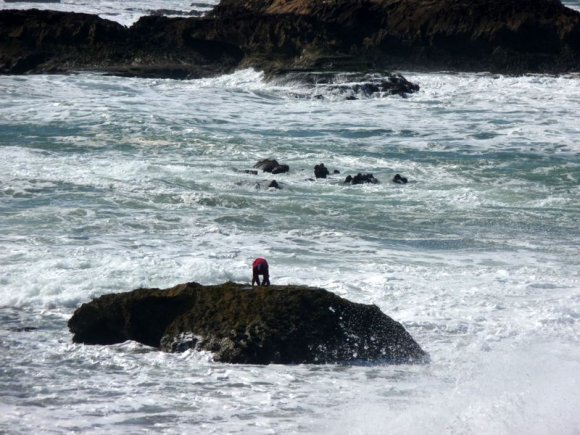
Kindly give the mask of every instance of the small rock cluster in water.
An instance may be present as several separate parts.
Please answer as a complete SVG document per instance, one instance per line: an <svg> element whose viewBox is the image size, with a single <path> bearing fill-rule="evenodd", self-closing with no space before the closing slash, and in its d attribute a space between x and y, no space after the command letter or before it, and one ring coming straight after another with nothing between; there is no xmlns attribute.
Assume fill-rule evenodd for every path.
<svg viewBox="0 0 580 435"><path fill-rule="evenodd" d="M290 169L288 164L281 164L275 159L262 159L255 164L254 168L262 169L262 171L274 174L287 173ZM352 185L363 184L378 184L379 180L371 173L359 173L355 175L347 175L343 183ZM314 174L316 179L323 178L325 179L330 173L329 169L322 162L314 166ZM391 181L397 184L408 184L408 179L398 174L396 174ZM281 187L276 180L272 180L268 185L267 188L271 188L280 189ZM244 170L245 173L256 175L258 174L258 170ZM335 169L332 174L340 174L339 170ZM261 187L258 183L257 188Z"/></svg>

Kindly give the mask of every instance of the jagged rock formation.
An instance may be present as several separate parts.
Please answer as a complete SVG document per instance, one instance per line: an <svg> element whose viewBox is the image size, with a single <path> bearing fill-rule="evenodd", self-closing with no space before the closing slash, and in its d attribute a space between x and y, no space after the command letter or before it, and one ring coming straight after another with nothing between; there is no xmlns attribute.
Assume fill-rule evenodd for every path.
<svg viewBox="0 0 580 435"><path fill-rule="evenodd" d="M580 13L564 7L558 0L277 0L222 0L212 15L222 23L218 26L228 41L233 41L251 55L251 63L260 63L260 57L265 58L264 65L271 68L276 62L280 68L353 69L376 68L443 69L477 71L486 70L512 73L578 71L580 67ZM241 27L232 26L233 20L241 18Z"/></svg>
<svg viewBox="0 0 580 435"><path fill-rule="evenodd" d="M66 72L88 69L123 75L173 77L197 77L219 74L250 66L272 73L291 71L381 71L387 69L490 71L510 73L580 71L580 13L565 7L557 0L223 0L207 17L189 18L143 17L130 28L89 15L44 11L0 11L0 72L15 74L31 72Z"/></svg>
<svg viewBox="0 0 580 435"><path fill-rule="evenodd" d="M196 18L169 20L162 17L152 17L141 20L129 29L117 23L86 14L31 10L25 11L7 10L0 12L0 72L12 74L31 73L64 73L89 70L127 76L181 78L195 78L231 72L238 66L245 55L239 47L224 42L195 38L191 29L197 26ZM159 19L167 24L150 27L147 20Z"/></svg>
<svg viewBox="0 0 580 435"><path fill-rule="evenodd" d="M323 289L294 286L251 287L232 283L206 287L196 283L187 283L166 290L154 289L138 289L131 292L105 295L81 306L68 322L75 343L98 344L111 344L132 340L170 352L183 351L191 348L213 352L215 360L221 362L255 364L339 363L358 361L377 361L391 363L423 363L429 360L428 356L399 323L386 316L376 307L351 302Z"/></svg>

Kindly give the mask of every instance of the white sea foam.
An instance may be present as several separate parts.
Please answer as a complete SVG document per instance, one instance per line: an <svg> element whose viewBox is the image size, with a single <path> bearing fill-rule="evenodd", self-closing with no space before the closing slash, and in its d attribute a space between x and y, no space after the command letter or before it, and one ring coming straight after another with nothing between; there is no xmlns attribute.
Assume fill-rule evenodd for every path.
<svg viewBox="0 0 580 435"><path fill-rule="evenodd" d="M24 0L10 3L0 2L0 10L7 9L36 9L93 14L105 19L118 22L129 27L141 17L154 14L169 16L196 16L206 13L219 3L219 0L203 0L199 1L185 0L125 0L121 3L108 0L61 0L57 2L51 1L44 2L34 1L28 2Z"/></svg>
<svg viewBox="0 0 580 435"><path fill-rule="evenodd" d="M8 3L4 2L0 3L0 9L29 9L34 8L70 12L96 14L105 19L116 21L129 27L142 16L153 14L159 14L169 16L188 16L206 13L219 3L219 0L203 0L199 1L183 0L125 0L121 3L105 0L88 1L84 0L61 0L57 2L49 1L45 2L34 1L28 2L24 0L18 2ZM562 3L568 7L580 11L580 2L576 0L563 0Z"/></svg>
<svg viewBox="0 0 580 435"><path fill-rule="evenodd" d="M565 346L526 346L521 349L512 349L508 357L505 353L487 352L480 355L476 366L469 363L460 370L437 374L433 372L433 378L419 387L406 385L411 393L407 401L398 401L396 389L402 389L398 382L382 386L384 402L379 405L368 403L354 408L347 407L337 421L329 424L329 433L350 434L362 434L384 432L392 432L410 434L430 432L447 433L476 433L480 434L515 433L545 434L554 432L566 434L576 433L580 421L575 410L575 404L568 400L575 395L574 389L578 388L578 380L575 372L578 362L569 359L569 348ZM426 400L432 388L439 389L440 398L436 401Z"/></svg>

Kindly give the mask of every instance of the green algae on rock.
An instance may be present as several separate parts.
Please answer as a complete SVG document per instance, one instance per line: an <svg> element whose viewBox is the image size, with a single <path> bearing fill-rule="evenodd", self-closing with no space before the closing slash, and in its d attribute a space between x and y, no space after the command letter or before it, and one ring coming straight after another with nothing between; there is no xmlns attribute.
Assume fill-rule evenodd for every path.
<svg viewBox="0 0 580 435"><path fill-rule="evenodd" d="M74 342L89 344L111 344L132 340L170 352L177 352L192 349L211 352L217 362L251 364L276 364L374 362L399 364L428 362L429 358L402 325L384 314L376 306L354 303L323 289L300 286L274 286L253 288L245 284L227 283L207 287L196 283L186 283L167 289L138 289L130 292L104 295L79 307L68 323Z"/></svg>

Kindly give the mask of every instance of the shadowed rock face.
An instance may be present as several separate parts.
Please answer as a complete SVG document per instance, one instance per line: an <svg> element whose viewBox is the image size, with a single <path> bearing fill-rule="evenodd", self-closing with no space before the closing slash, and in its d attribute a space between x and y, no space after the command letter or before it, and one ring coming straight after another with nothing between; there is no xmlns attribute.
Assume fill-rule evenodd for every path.
<svg viewBox="0 0 580 435"><path fill-rule="evenodd" d="M578 71L580 66L580 13L564 7L559 0L324 0L222 0L213 15L223 20L237 16L253 23L246 29L234 30L228 27L233 34L228 36L252 55L261 53L273 62L277 54L284 60L278 60L280 67L323 67L351 69L368 67L426 69L439 69L510 72L557 72L569 70Z"/></svg>
<svg viewBox="0 0 580 435"><path fill-rule="evenodd" d="M252 66L270 73L317 70L361 72L395 69L490 71L509 73L580 71L580 13L564 7L558 0L223 0L209 16L200 18L168 18L156 16L144 17L130 28L89 15L43 11L0 11L0 73L63 72L87 69L123 75L182 78L208 76L232 71L237 68Z"/></svg>
<svg viewBox="0 0 580 435"><path fill-rule="evenodd" d="M74 342L90 344L110 344L133 340L171 352L193 348L212 352L216 361L231 363L259 364L338 363L360 361L372 361L392 363L423 363L429 360L428 356L398 322L391 319L374 306L353 303L322 289L294 286L251 287L233 283L211 286L189 283L164 290L156 289L140 289L125 293L105 295L81 306L68 322Z"/></svg>
<svg viewBox="0 0 580 435"><path fill-rule="evenodd" d="M16 74L27 73L62 73L89 70L127 76L181 78L195 78L231 72L237 67L244 55L240 48L222 41L200 40L193 36L196 27L203 22L195 19L170 20L163 17L146 17L129 29L117 23L105 20L93 15L35 10L24 11L8 10L0 12L0 73Z"/></svg>

